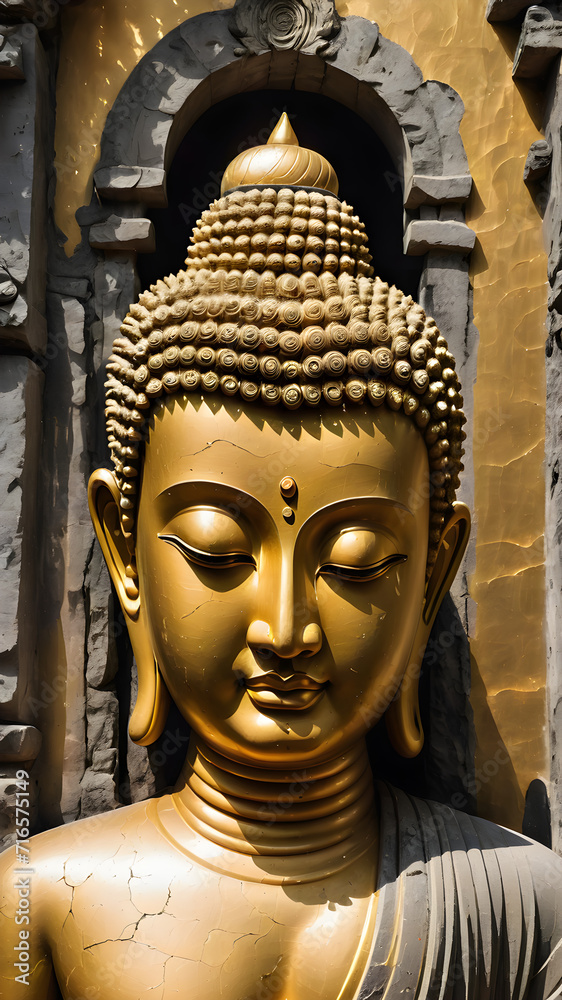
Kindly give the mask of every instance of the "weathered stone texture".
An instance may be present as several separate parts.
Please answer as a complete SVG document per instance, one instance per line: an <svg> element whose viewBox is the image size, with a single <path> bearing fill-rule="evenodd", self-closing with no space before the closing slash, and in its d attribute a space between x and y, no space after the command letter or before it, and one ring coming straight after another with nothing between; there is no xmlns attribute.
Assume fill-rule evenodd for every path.
<svg viewBox="0 0 562 1000"><path fill-rule="evenodd" d="M47 623L58 623L56 660L44 663L50 684L62 682L65 701L64 727L57 752L64 760L60 811L66 820L78 818L80 811L80 784L85 770L86 702L84 659L87 631L87 602L84 581L92 551L94 539L87 503L87 481L89 470L89 444L87 392L91 361L85 338L85 305L74 298L49 294L48 301L50 334L44 410L45 430L44 456L45 486L43 504L44 578L45 586L41 606ZM39 713L42 720L53 709L46 705ZM48 794L48 781L41 781L41 794ZM50 802L42 802L42 809L50 810ZM37 766L43 767L41 757Z"/></svg>
<svg viewBox="0 0 562 1000"><path fill-rule="evenodd" d="M10 28L4 27L0 32L0 80L21 80L25 79L23 68L23 51L21 39L11 37L14 33L14 28Z"/></svg>
<svg viewBox="0 0 562 1000"><path fill-rule="evenodd" d="M413 255L423 255L432 250L447 250L453 253L467 254L473 249L475 241L475 234L465 223L454 221L446 221L439 219L422 219L412 221L407 228L404 238L404 249L406 253Z"/></svg>
<svg viewBox="0 0 562 1000"><path fill-rule="evenodd" d="M116 784L118 765L118 737L120 706L113 682L118 668L118 659L115 641L115 625L116 610L108 572L99 547L94 545L84 579L84 593L86 604L86 736L87 740L86 769L80 784L81 788L80 815L85 816L115 808L118 803Z"/></svg>
<svg viewBox="0 0 562 1000"><path fill-rule="evenodd" d="M266 48L272 48L280 50L295 49L306 49L323 54L328 59L331 53L330 40L340 31L340 21L333 0L302 0L302 6L285 4L280 10L280 5L273 0L265 0L260 5L251 0L237 0L234 8L229 30L242 42L242 48L236 54L256 53Z"/></svg>
<svg viewBox="0 0 562 1000"><path fill-rule="evenodd" d="M37 535L36 531L37 479L41 440L41 402L43 377L36 365L26 358L4 357L0 366L0 562L2 570L0 577L0 713L5 721L25 721L25 698L33 677L36 648L36 617Z"/></svg>
<svg viewBox="0 0 562 1000"><path fill-rule="evenodd" d="M0 724L0 758L3 762L10 763L18 761L28 763L34 761L41 747L41 734L34 726Z"/></svg>
<svg viewBox="0 0 562 1000"><path fill-rule="evenodd" d="M110 251L135 251L154 252L155 246L154 226L149 219L141 218L122 218L112 215L104 222L92 226L90 230L90 245L95 248Z"/></svg>
<svg viewBox="0 0 562 1000"><path fill-rule="evenodd" d="M552 159L552 150L549 143L545 140L538 140L531 144L527 157L524 170L524 179L526 183L542 180L550 171Z"/></svg>
<svg viewBox="0 0 562 1000"><path fill-rule="evenodd" d="M87 687L87 759L88 765L81 781L81 816L90 815L116 808L116 790L115 781L117 766L118 728L119 702L114 691L99 690Z"/></svg>
<svg viewBox="0 0 562 1000"><path fill-rule="evenodd" d="M544 5L532 5L527 12L523 24L517 49L514 57L513 74L515 78L530 78L543 75L551 62L562 50L562 5L556 3Z"/></svg>
<svg viewBox="0 0 562 1000"><path fill-rule="evenodd" d="M13 347L28 347L40 353L45 345L46 222L47 218L46 186L48 141L46 96L48 92L47 70L44 52L35 28L31 24L12 29L9 39L10 46L21 49L24 79L0 80L0 170L3 180L0 195L0 283L4 288L4 294L0 296L0 341ZM15 290L6 295L5 289L11 283Z"/></svg>

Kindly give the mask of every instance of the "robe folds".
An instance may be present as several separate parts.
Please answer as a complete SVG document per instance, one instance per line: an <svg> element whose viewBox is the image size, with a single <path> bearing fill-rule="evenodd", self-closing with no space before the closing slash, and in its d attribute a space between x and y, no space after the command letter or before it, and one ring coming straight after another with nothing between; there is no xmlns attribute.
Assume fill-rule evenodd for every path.
<svg viewBox="0 0 562 1000"><path fill-rule="evenodd" d="M412 796L379 782L380 824L380 859L378 877L378 904L369 964L356 1000L527 1000L551 1000L562 995L562 859L547 848L519 834L445 806Z"/></svg>

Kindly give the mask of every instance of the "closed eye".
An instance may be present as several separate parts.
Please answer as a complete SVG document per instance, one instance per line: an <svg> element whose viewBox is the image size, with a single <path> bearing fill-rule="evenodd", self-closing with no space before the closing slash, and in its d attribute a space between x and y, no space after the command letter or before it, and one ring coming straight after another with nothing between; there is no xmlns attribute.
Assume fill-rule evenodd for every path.
<svg viewBox="0 0 562 1000"><path fill-rule="evenodd" d="M254 558L246 552L213 553L205 552L187 544L184 540L173 534L160 533L158 537L176 548L191 562L199 566L212 569L227 568L244 565L256 568L256 564Z"/></svg>
<svg viewBox="0 0 562 1000"><path fill-rule="evenodd" d="M328 575L337 577L338 579L353 582L366 582L371 581L383 575L392 567L406 561L408 556L401 554L394 554L369 566L355 567L347 566L334 563L325 563L318 570L317 575Z"/></svg>

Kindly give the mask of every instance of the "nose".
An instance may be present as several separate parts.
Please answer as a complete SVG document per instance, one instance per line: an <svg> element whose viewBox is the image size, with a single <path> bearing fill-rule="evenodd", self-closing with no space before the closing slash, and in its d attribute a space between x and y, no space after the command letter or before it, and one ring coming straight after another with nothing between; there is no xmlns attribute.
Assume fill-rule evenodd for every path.
<svg viewBox="0 0 562 1000"><path fill-rule="evenodd" d="M260 600L263 617L252 621L247 631L247 643L250 648L265 655L274 655L282 659L290 659L300 656L311 656L319 651L322 645L322 631L316 619L316 601L312 586L307 586L304 572L293 562L293 553L283 553L280 572L267 572L260 582Z"/></svg>
<svg viewBox="0 0 562 1000"><path fill-rule="evenodd" d="M256 619L250 624L247 634L247 642L249 647L262 654L273 654L282 659L292 659L300 655L310 656L320 651L322 644L322 635L320 627L316 622L309 622L302 627L293 627L290 631L286 629L278 629L262 619Z"/></svg>

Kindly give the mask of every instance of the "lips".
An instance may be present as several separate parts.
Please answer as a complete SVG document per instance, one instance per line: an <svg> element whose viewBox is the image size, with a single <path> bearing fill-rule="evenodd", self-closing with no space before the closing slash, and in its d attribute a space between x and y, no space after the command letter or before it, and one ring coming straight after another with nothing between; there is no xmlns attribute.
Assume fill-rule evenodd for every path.
<svg viewBox="0 0 562 1000"><path fill-rule="evenodd" d="M273 672L269 672L246 680L245 684L250 698L257 708L273 710L303 710L309 708L319 700L327 686L327 682L321 683L302 673L294 673L285 678Z"/></svg>

